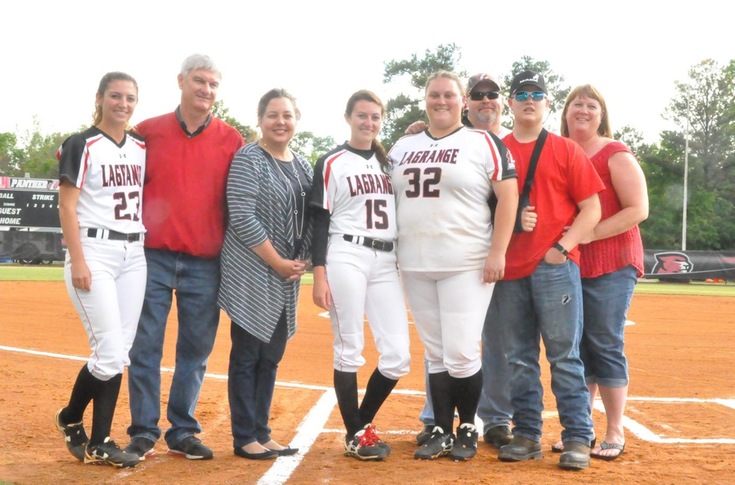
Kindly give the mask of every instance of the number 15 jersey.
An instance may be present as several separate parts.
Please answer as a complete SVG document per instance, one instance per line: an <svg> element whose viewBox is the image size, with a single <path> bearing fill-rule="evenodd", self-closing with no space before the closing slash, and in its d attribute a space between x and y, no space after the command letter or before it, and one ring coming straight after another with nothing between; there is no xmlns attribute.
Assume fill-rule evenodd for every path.
<svg viewBox="0 0 735 485"><path fill-rule="evenodd" d="M390 176L383 171L373 151L356 149L345 143L330 151L316 162L312 204L330 212L329 235L340 234L368 237L392 242L396 237L395 201Z"/></svg>
<svg viewBox="0 0 735 485"><path fill-rule="evenodd" d="M461 271L482 269L490 248L492 232L491 213L488 201L492 192L491 180L502 180L516 177L515 166L510 153L497 136L483 130L464 127L442 138L436 140L426 131L399 139L388 154L393 166L392 180L397 202L398 240L398 262L401 269L408 271Z"/></svg>

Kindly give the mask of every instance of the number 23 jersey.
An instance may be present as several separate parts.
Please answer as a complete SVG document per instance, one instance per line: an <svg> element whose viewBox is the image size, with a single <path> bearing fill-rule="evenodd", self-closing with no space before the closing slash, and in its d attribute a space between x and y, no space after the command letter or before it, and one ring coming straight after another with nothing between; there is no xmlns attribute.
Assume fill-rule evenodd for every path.
<svg viewBox="0 0 735 485"><path fill-rule="evenodd" d="M78 223L81 228L101 228L128 234L144 232L141 212L146 155L145 143L137 135L127 132L122 142L118 144L102 131L94 126L82 132L72 135L64 141L57 153L60 181L67 180L81 190L77 206Z"/></svg>
<svg viewBox="0 0 735 485"><path fill-rule="evenodd" d="M464 127L437 140L425 132L400 138L388 154L393 166L392 179L397 201L398 241L398 262L401 269L408 271L461 271L482 269L490 247L492 233L491 212L488 202L492 191L491 180L501 180L517 177L514 163L509 151L497 137L483 130Z"/></svg>

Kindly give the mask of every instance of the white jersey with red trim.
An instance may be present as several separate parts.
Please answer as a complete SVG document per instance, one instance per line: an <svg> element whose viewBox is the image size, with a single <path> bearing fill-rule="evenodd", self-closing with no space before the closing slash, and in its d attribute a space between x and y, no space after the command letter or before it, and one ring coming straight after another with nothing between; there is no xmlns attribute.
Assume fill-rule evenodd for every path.
<svg viewBox="0 0 735 485"><path fill-rule="evenodd" d="M388 154L393 165L392 180L397 203L398 237L398 262L401 269L409 271L458 271L482 269L490 248L492 232L491 213L488 200L492 192L491 181L517 177L511 154L496 135L479 129L463 127L443 138L435 139L426 132L405 136L398 140Z"/></svg>
<svg viewBox="0 0 735 485"><path fill-rule="evenodd" d="M321 158L316 163L312 204L330 211L329 235L342 234L367 237L392 242L396 236L395 202L390 174L384 173L372 150L358 150L344 143Z"/></svg>
<svg viewBox="0 0 735 485"><path fill-rule="evenodd" d="M97 127L91 127L83 132L75 134L66 139L57 152L59 163L59 181L67 180L82 191L76 209L80 228L100 228L128 234L144 232L141 211L145 170L146 150L144 141L135 134L128 133L119 145Z"/></svg>

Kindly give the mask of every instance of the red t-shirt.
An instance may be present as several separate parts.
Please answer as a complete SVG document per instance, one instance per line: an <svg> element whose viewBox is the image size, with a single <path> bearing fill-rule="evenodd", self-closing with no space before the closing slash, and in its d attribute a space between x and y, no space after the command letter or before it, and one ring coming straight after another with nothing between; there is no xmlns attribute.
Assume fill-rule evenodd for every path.
<svg viewBox="0 0 735 485"><path fill-rule="evenodd" d="M136 128L147 143L147 167L145 177L143 208L143 219L147 232L145 240L145 247L181 252L199 257L210 258L218 256L223 242L225 227L226 183L230 164L236 152L245 143L240 133L225 122L213 117L208 125L197 135L189 137L181 127L175 112L142 121Z"/></svg>
<svg viewBox="0 0 735 485"><path fill-rule="evenodd" d="M530 203L538 214L537 224L533 231L513 234L506 255L505 280L511 280L523 278L532 274L548 250L562 237L565 227L571 225L578 212L577 204L604 189L604 185L582 148L571 140L549 133L539 159L530 193ZM518 175L519 192L522 191L535 142L519 143L511 133L502 140L510 150L515 161ZM580 263L579 248L572 248L567 256L576 263Z"/></svg>
<svg viewBox="0 0 735 485"><path fill-rule="evenodd" d="M581 274L583 278L591 278L614 272L629 265L635 266L639 278L643 273L643 266L644 254L641 236L637 225L632 228L618 235L580 246L581 254ZM602 215L601 220L605 220L621 211L621 205L613 186L609 166L609 158L618 152L632 153L628 147L619 141L612 141L606 145L590 159L606 187L599 195L601 204Z"/></svg>

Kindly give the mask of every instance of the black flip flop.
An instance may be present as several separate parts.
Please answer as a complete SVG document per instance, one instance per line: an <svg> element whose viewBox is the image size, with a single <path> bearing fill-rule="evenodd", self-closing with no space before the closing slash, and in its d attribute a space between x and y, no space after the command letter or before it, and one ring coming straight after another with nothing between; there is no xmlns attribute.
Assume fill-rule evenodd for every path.
<svg viewBox="0 0 735 485"><path fill-rule="evenodd" d="M615 460L623 454L625 447L625 443L623 444L612 443L605 441L601 441L601 450L605 450L612 449L619 450L619 453L615 455L603 455L598 453L590 452L590 457L606 461L611 461Z"/></svg>

